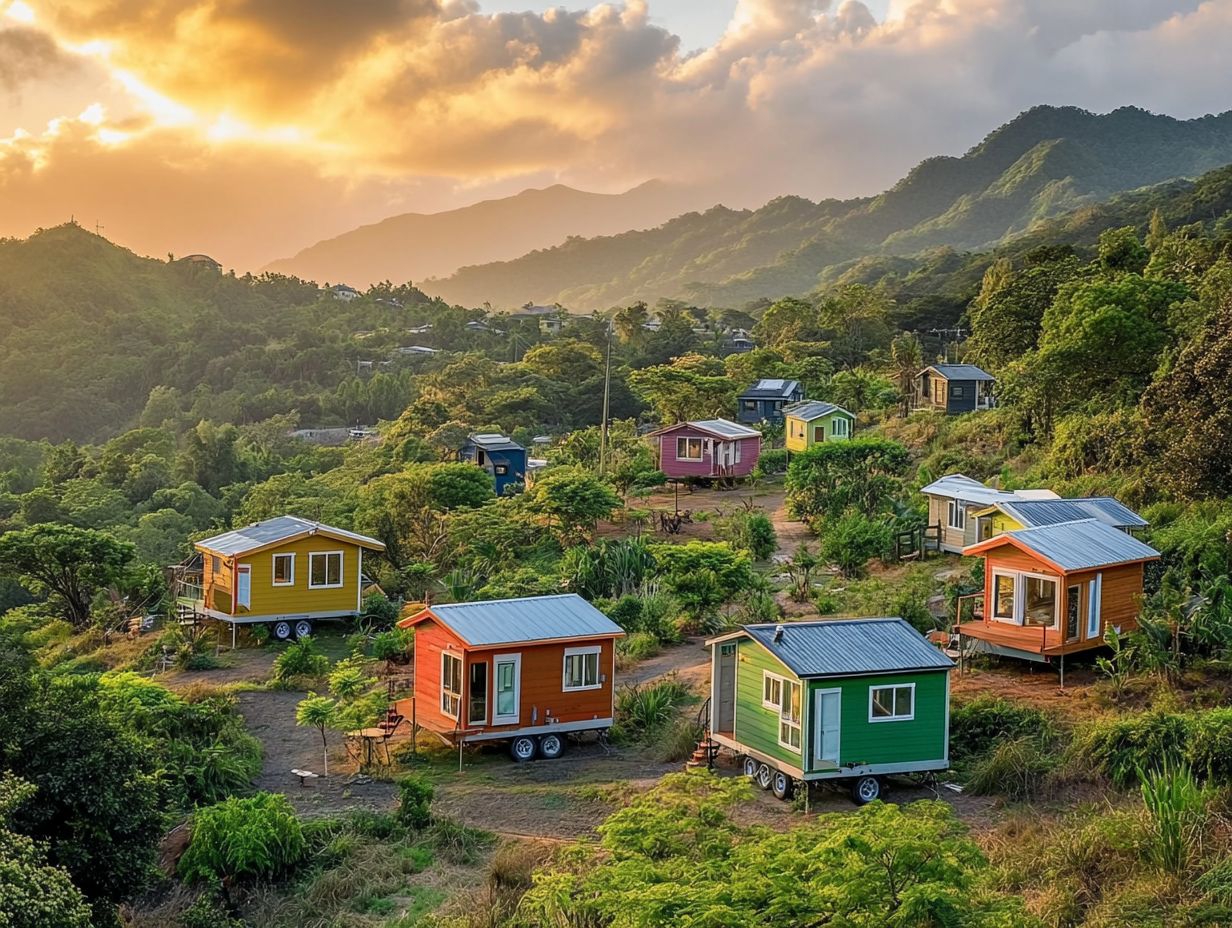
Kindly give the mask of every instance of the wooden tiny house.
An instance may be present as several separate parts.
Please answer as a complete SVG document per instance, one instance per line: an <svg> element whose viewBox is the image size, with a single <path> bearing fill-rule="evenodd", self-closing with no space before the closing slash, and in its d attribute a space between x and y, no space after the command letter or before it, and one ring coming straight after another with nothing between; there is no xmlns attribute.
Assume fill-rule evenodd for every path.
<svg viewBox="0 0 1232 928"><path fill-rule="evenodd" d="M504 435L493 433L470 434L466 443L458 451L459 461L472 463L480 467L493 477L495 493L499 496L524 487L527 471L528 456L525 448Z"/></svg>
<svg viewBox="0 0 1232 928"><path fill-rule="evenodd" d="M652 432L648 437L655 445L660 469L670 478L736 478L749 476L758 460L761 448L761 432L722 418L710 420L683 422Z"/></svg>
<svg viewBox="0 0 1232 928"><path fill-rule="evenodd" d="M614 708L615 641L625 634L619 627L577 594L559 595L428 606L397 624L414 629L415 707L399 707L401 714L458 745L508 738L514 759L555 758L564 750L564 736L589 731L604 732L612 725Z"/></svg>
<svg viewBox="0 0 1232 928"><path fill-rule="evenodd" d="M1159 559L1159 552L1126 532L1093 518L1007 532L966 548L963 554L984 556L985 584L981 617L955 626L962 653L991 653L1043 662L1103 645L1108 628L1126 632L1137 627L1146 565Z"/></svg>
<svg viewBox="0 0 1232 928"><path fill-rule="evenodd" d="M743 423L754 424L764 421L779 423L783 421L786 407L803 399L805 394L798 380L781 379L761 379L743 391L737 399L737 420Z"/></svg>
<svg viewBox="0 0 1232 928"><path fill-rule="evenodd" d="M932 409L942 411L949 415L988 409L993 406L992 390L995 378L975 365L939 363L925 368L917 375L913 383L911 403L913 409Z"/></svg>
<svg viewBox="0 0 1232 928"><path fill-rule="evenodd" d="M735 632L710 639L711 671L709 739L739 756L749 777L781 798L788 798L796 784L825 780L848 782L858 803L878 798L885 775L922 774L948 768L949 678L954 663L901 618L842 619L745 626Z"/></svg>
<svg viewBox="0 0 1232 928"><path fill-rule="evenodd" d="M803 451L823 442L849 438L854 434L855 416L840 406L822 401L807 401L789 406L784 412L785 430L785 447L791 451Z"/></svg>
<svg viewBox="0 0 1232 928"><path fill-rule="evenodd" d="M1026 500L1059 499L1058 494L1046 489L1027 489L1015 491L1005 491L990 487L962 474L949 474L923 487L921 491L928 499L929 507L927 525L940 527L940 549L946 552L958 554L966 547L990 536L991 526L987 522L982 526L977 514L1000 502L1017 502Z"/></svg>
<svg viewBox="0 0 1232 928"><path fill-rule="evenodd" d="M978 524L976 538L982 540L1011 531L1086 519L1094 519L1126 532L1133 532L1146 527L1149 523L1145 519L1112 497L1087 497L1083 498L1002 500L974 513Z"/></svg>

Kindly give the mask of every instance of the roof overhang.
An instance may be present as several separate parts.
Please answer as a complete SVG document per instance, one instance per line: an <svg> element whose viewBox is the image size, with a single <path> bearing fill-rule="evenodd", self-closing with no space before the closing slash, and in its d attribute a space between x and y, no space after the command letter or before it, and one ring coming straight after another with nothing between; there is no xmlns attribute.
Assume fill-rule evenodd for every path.
<svg viewBox="0 0 1232 928"><path fill-rule="evenodd" d="M611 632L600 632L584 635L531 639L515 639L497 642L475 643L468 639L446 620L427 607L415 614L399 620L395 623L397 627L406 629L413 628L426 621L431 620L445 628L469 649L479 651L503 648L511 646L533 646L549 644L567 644L582 641L592 641L598 639L617 639L627 636L623 630Z"/></svg>
<svg viewBox="0 0 1232 928"><path fill-rule="evenodd" d="M1141 557L1076 567L1066 567L1043 555L1011 534L1002 534L963 548L962 555L967 556L987 555L990 551L1009 545L1058 573L1064 575L1151 562L1159 560L1159 556Z"/></svg>
<svg viewBox="0 0 1232 928"><path fill-rule="evenodd" d="M382 552L387 548L382 542L362 536L350 536L320 528L313 530L306 530L271 541L238 551L224 552L214 549L202 542L195 542L194 547L198 550L226 558L245 557L268 550L275 549L309 537L320 537L374 551Z"/></svg>

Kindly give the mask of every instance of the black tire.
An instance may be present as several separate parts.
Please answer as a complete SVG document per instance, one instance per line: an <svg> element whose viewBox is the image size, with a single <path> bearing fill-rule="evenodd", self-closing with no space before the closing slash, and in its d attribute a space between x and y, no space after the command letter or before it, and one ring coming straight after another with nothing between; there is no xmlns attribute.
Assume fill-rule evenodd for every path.
<svg viewBox="0 0 1232 928"><path fill-rule="evenodd" d="M761 763L757 769L756 784L763 790L770 790L773 782L773 775L775 771L766 763Z"/></svg>
<svg viewBox="0 0 1232 928"><path fill-rule="evenodd" d="M880 798L882 794L882 783L876 776L867 775L853 779L851 786L851 793L853 801L858 805L865 805Z"/></svg>
<svg viewBox="0 0 1232 928"><path fill-rule="evenodd" d="M513 759L519 763L530 761L536 757L538 750L537 740L531 736L517 736L510 742L510 753Z"/></svg>
<svg viewBox="0 0 1232 928"><path fill-rule="evenodd" d="M307 620L300 620L294 623L294 634L297 639L304 638L311 636L313 631L313 627L311 622Z"/></svg>
<svg viewBox="0 0 1232 928"><path fill-rule="evenodd" d="M282 641L286 641L291 639L293 633L293 629L291 623L284 621L279 621L274 623L270 626L270 630L273 637L277 640Z"/></svg>
<svg viewBox="0 0 1232 928"><path fill-rule="evenodd" d="M790 800L793 796L795 785L793 778L781 771L775 771L772 778L771 791L776 798L783 801Z"/></svg>
<svg viewBox="0 0 1232 928"><path fill-rule="evenodd" d="M538 743L538 752L540 757L550 760L558 758L564 753L565 747L565 743L564 739L561 735L554 733L550 733L540 737Z"/></svg>
<svg viewBox="0 0 1232 928"><path fill-rule="evenodd" d="M743 761L743 769L746 777L755 782L758 768L758 762L754 757L746 756Z"/></svg>

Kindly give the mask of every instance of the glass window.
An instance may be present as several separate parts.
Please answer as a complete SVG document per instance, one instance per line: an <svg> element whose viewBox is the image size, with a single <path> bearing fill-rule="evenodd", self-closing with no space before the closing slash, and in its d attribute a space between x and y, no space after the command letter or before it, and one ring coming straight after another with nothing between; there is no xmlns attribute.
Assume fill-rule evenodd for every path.
<svg viewBox="0 0 1232 928"><path fill-rule="evenodd" d="M273 559L273 584L281 586L294 585L294 554L274 554Z"/></svg>
<svg viewBox="0 0 1232 928"><path fill-rule="evenodd" d="M1052 627L1056 624L1057 584L1052 580L1038 577L1026 576L1024 625L1038 627Z"/></svg>
<svg viewBox="0 0 1232 928"><path fill-rule="evenodd" d="M993 617L1000 619L1015 620L1015 576L996 573L993 578Z"/></svg>
<svg viewBox="0 0 1232 928"><path fill-rule="evenodd" d="M702 460L702 439L699 437L677 437L677 451L676 456L678 460L683 460L698 461Z"/></svg>
<svg viewBox="0 0 1232 928"><path fill-rule="evenodd" d="M870 687L870 721L911 720L914 716L914 683L905 685L874 687Z"/></svg>
<svg viewBox="0 0 1232 928"><path fill-rule="evenodd" d="M965 529L965 523L966 513L965 508L962 503L956 500L950 500L948 503L948 521L949 527L959 530Z"/></svg>
<svg viewBox="0 0 1232 928"><path fill-rule="evenodd" d="M564 678L563 687L564 691L599 688L600 684L599 677L599 656L600 652L597 647L587 649L570 649L565 651L564 666Z"/></svg>
<svg viewBox="0 0 1232 928"><path fill-rule="evenodd" d="M797 750L801 748L801 711L802 695L801 686L798 682L783 680L782 685L780 709L779 736L779 742L784 746Z"/></svg>
<svg viewBox="0 0 1232 928"><path fill-rule="evenodd" d="M443 652L442 657L441 690L441 710L443 714L456 719L459 713L462 685L462 661L459 655Z"/></svg>
<svg viewBox="0 0 1232 928"><path fill-rule="evenodd" d="M763 706L772 709L779 709L781 705L782 678L764 671L763 678Z"/></svg>
<svg viewBox="0 0 1232 928"><path fill-rule="evenodd" d="M211 556L211 571L214 575L220 573L221 569L221 563L220 558L216 556Z"/></svg>
<svg viewBox="0 0 1232 928"><path fill-rule="evenodd" d="M504 464L494 465L494 474L500 476L504 476L508 474L509 470L508 465Z"/></svg>
<svg viewBox="0 0 1232 928"><path fill-rule="evenodd" d="M850 425L849 421L841 417L837 417L832 420L832 436L836 438L845 438L850 436Z"/></svg>
<svg viewBox="0 0 1232 928"><path fill-rule="evenodd" d="M955 398L962 398L965 394L965 386L956 384L950 387L951 396Z"/></svg>
<svg viewBox="0 0 1232 928"><path fill-rule="evenodd" d="M343 586L342 573L342 566L343 556L342 552L318 552L310 554L310 569L309 586L319 588L339 587Z"/></svg>
<svg viewBox="0 0 1232 928"><path fill-rule="evenodd" d="M743 403L744 408L749 411L756 411L757 407L757 402L754 400L744 400Z"/></svg>

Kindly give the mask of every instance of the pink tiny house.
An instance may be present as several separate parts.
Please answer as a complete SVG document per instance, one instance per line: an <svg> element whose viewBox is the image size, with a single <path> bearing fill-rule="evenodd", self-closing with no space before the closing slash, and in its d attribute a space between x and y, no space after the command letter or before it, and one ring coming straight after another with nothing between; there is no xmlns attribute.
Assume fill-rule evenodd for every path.
<svg viewBox="0 0 1232 928"><path fill-rule="evenodd" d="M725 419L713 419L680 423L652 432L648 437L655 443L660 469L670 478L703 478L728 479L748 476L756 465L761 449L761 432Z"/></svg>

